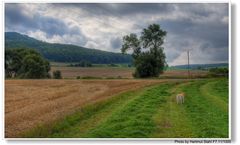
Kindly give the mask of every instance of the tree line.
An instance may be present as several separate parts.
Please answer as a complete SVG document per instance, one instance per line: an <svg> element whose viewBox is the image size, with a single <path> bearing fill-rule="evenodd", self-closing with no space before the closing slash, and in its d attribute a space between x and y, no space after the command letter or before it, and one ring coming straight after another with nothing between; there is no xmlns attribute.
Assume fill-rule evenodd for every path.
<svg viewBox="0 0 240 145"><path fill-rule="evenodd" d="M78 63L68 65L71 67L92 67L92 63L89 61L83 60Z"/></svg>
<svg viewBox="0 0 240 145"><path fill-rule="evenodd" d="M221 68L214 67L216 68L210 68L209 71L209 75L213 77L228 77L229 75L229 69L225 67L219 67Z"/></svg>

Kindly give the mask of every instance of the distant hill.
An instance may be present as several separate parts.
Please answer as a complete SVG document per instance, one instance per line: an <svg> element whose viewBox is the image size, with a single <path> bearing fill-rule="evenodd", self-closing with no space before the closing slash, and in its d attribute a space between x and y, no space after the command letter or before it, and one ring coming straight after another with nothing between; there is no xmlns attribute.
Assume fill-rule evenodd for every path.
<svg viewBox="0 0 240 145"><path fill-rule="evenodd" d="M132 59L131 55L125 55L120 53L116 53L86 48L74 45L65 44L51 43L44 42L30 37L29 36L14 32L5 32L5 49L18 48L31 48L35 49L50 61L61 62L78 62L84 60L89 61L92 63L100 64L117 63L131 63Z"/></svg>
<svg viewBox="0 0 240 145"><path fill-rule="evenodd" d="M200 69L205 70L210 68L221 67L228 67L228 63L218 63L214 64L191 64L189 67L191 69ZM171 66L172 68L181 69L188 69L188 66L189 65L177 65L175 66Z"/></svg>

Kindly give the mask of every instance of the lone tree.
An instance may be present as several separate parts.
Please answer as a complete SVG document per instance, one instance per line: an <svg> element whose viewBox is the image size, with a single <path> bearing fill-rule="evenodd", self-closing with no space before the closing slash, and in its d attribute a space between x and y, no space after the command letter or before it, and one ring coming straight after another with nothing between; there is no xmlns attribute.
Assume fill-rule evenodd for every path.
<svg viewBox="0 0 240 145"><path fill-rule="evenodd" d="M164 67L167 66L165 59L166 57L164 51L163 53L164 48L162 46L164 42L164 37L166 36L167 32L161 29L159 24L153 24L148 26L148 28L144 29L143 30L139 39L136 34L133 34L127 35L123 37L123 41L122 50L121 48L122 53L126 53L126 51L131 50L133 51L132 56L134 60L134 64L136 68L135 72L133 76L138 78L153 77L158 77L162 72L163 74Z"/></svg>

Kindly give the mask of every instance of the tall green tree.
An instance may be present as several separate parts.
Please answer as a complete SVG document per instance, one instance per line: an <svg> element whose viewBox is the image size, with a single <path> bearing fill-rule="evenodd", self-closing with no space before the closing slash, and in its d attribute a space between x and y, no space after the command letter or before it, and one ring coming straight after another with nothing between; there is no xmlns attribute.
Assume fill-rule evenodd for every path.
<svg viewBox="0 0 240 145"><path fill-rule="evenodd" d="M122 49L121 48L122 53L126 53L128 50L132 50L132 55L134 59L134 64L136 68L134 75L134 77L141 77L139 78L148 77L158 77L164 71L164 67L167 65L165 60L166 58L164 51L164 47L162 47L163 43L164 43L164 39L167 33L167 32L161 29L160 25L156 24L153 24L148 26L148 28L143 29L143 30L139 39L136 34L132 34L124 36L123 38L123 42Z"/></svg>
<svg viewBox="0 0 240 145"><path fill-rule="evenodd" d="M19 53L15 50L9 49L11 50L6 50L5 53L5 77L8 78L16 75L20 69L21 68L21 64L22 58Z"/></svg>
<svg viewBox="0 0 240 145"><path fill-rule="evenodd" d="M50 77L49 73L48 73L50 70L50 65L48 61L42 57L39 53L32 49L26 49L23 48L19 49L9 49L5 51L5 74L6 78L12 77L25 78L46 78Z"/></svg>
<svg viewBox="0 0 240 145"><path fill-rule="evenodd" d="M47 78L49 76L48 71L50 70L50 66L48 61L44 60L40 55L28 55L22 60L23 64L21 68L21 77L26 78L36 78L38 79L43 78Z"/></svg>

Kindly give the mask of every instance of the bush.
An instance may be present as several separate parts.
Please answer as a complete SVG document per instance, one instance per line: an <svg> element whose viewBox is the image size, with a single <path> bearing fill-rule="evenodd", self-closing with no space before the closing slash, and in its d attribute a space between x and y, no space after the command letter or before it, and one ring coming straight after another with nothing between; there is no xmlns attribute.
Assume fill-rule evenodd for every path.
<svg viewBox="0 0 240 145"><path fill-rule="evenodd" d="M92 63L88 61L83 60L83 61L78 62L80 63L73 64L68 65L71 67L92 67Z"/></svg>
<svg viewBox="0 0 240 145"><path fill-rule="evenodd" d="M61 71L59 70L55 70L57 71L53 71L53 78L56 79L62 79Z"/></svg>
<svg viewBox="0 0 240 145"><path fill-rule="evenodd" d="M227 77L229 72L228 68L212 68L210 69L209 70L209 75L213 77Z"/></svg>
<svg viewBox="0 0 240 145"><path fill-rule="evenodd" d="M104 79L115 79L115 77L107 77Z"/></svg>
<svg viewBox="0 0 240 145"><path fill-rule="evenodd" d="M76 79L80 79L82 77L78 76L77 75Z"/></svg>
<svg viewBox="0 0 240 145"><path fill-rule="evenodd" d="M118 65L116 64L115 64L112 63L107 66L111 67L118 67Z"/></svg>
<svg viewBox="0 0 240 145"><path fill-rule="evenodd" d="M102 77L89 76L83 76L82 79L102 79Z"/></svg>

